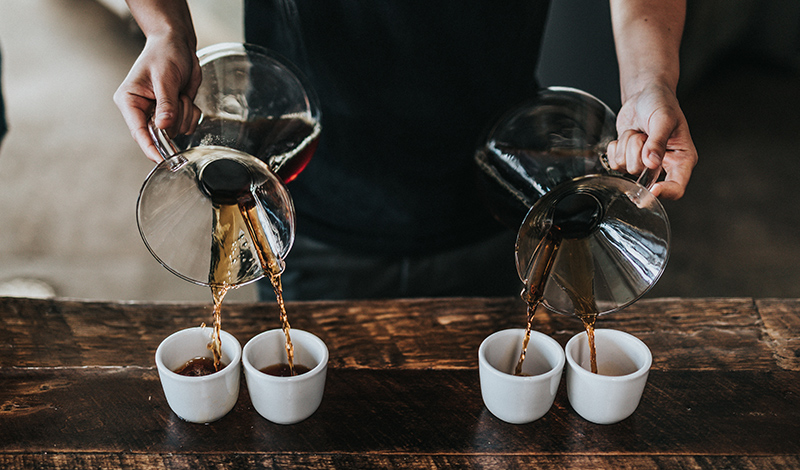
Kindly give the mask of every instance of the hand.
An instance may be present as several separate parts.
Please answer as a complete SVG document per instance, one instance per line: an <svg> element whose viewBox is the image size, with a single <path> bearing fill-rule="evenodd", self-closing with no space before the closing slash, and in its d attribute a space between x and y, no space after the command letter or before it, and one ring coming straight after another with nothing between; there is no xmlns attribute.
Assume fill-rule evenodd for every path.
<svg viewBox="0 0 800 470"><path fill-rule="evenodd" d="M150 160L158 163L162 159L151 138L148 130L148 121L153 115L157 127L166 131L171 136L193 132L200 117L200 110L193 103L196 94L201 81L201 74L198 60L192 45L170 36L150 35L147 39L144 49L134 64L129 73L113 96L134 139Z"/></svg>
<svg viewBox="0 0 800 470"><path fill-rule="evenodd" d="M618 139L610 143L607 150L609 164L615 170L630 174L638 175L647 168L656 169L661 165L666 172L666 180L656 183L650 191L657 197L674 200L680 199L684 193L692 172L698 160L697 152L691 138L687 122L680 108L674 92L669 87L652 84L626 99L617 117Z"/></svg>

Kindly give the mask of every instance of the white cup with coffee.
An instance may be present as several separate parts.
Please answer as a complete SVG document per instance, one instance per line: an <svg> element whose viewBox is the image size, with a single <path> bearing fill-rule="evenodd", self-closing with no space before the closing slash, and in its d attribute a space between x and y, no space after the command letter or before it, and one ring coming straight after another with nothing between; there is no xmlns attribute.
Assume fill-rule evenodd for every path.
<svg viewBox="0 0 800 470"><path fill-rule="evenodd" d="M560 382L565 361L564 350L554 339L540 332L531 331L525 359L522 366L522 375L513 375L521 353L525 333L525 329L509 329L496 332L486 338L479 347L478 356L481 392L484 403L492 414L503 421L514 424L520 424L532 422L544 416L553 404Z"/></svg>
<svg viewBox="0 0 800 470"><path fill-rule="evenodd" d="M293 366L298 375L288 376L272 375L272 370L288 368L279 366L287 364L286 341L283 330L276 329L263 332L249 340L243 350L244 371L249 394L254 407L261 416L276 424L294 424L311 416L320 406L324 391L329 353L325 343L319 338L311 333L302 330L292 329L290 335L294 352Z"/></svg>
<svg viewBox="0 0 800 470"><path fill-rule="evenodd" d="M206 423L218 420L227 414L236 404L239 393L242 348L237 339L226 331L220 331L221 353L220 364L225 365L221 369L208 375L192 376L181 375L177 371L189 361L198 358L214 358L208 346L212 340L213 329L209 327L196 327L177 331L161 342L156 351L155 360L161 383L169 406L181 419L195 423Z"/></svg>
<svg viewBox="0 0 800 470"><path fill-rule="evenodd" d="M572 337L566 345L567 375L567 392L570 403L574 410L585 419L596 424L613 424L631 416L638 406L646 384L652 362L652 353L643 341L628 333L611 329L596 329L595 337L597 373L591 372L591 363L590 350L586 332L582 332Z"/></svg>

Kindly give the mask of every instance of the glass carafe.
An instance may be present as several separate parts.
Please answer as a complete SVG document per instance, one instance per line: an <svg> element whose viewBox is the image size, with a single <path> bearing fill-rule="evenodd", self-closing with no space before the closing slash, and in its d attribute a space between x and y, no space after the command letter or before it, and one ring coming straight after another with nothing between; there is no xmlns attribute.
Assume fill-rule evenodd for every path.
<svg viewBox="0 0 800 470"><path fill-rule="evenodd" d="M275 274L282 272L284 259L293 244L295 229L294 205L285 184L295 178L304 168L315 151L321 129L319 107L314 93L297 70L286 61L257 46L232 43L211 46L198 52L203 80L195 100L202 113L196 132L172 139L150 121L150 133L164 160L153 169L142 186L137 204L137 224L147 248L162 265L179 277L196 284L238 286L260 279L268 270Z"/></svg>
<svg viewBox="0 0 800 470"><path fill-rule="evenodd" d="M541 301L552 311L568 315L605 314L626 307L644 295L657 281L665 269L669 253L670 237L669 221L662 205L646 188L657 180L660 170L646 170L637 181L611 171L605 161L606 146L616 137L614 113L598 99L582 91L563 87L542 89L535 99L506 114L491 130L484 146L477 151L475 158L485 199L499 219L518 231L515 253L518 273L525 287L524 294L536 283L543 292Z"/></svg>
<svg viewBox="0 0 800 470"><path fill-rule="evenodd" d="M193 134L176 136L171 142L158 133L152 136L162 144L158 147L165 158L178 151L197 146L215 146L231 148L251 155L263 161L287 184L305 168L316 149L321 132L321 111L316 95L301 72L285 59L259 46L239 43L221 43L204 48L197 52L202 74L202 80L194 102L203 114Z"/></svg>
<svg viewBox="0 0 800 470"><path fill-rule="evenodd" d="M160 163L150 174L142 187L137 205L137 222L141 236L153 256L167 269L183 279L201 285L243 285L261 278L266 274L264 268L280 272L294 239L295 219L292 200L285 186L263 162L247 154L223 147L203 146L185 150Z"/></svg>

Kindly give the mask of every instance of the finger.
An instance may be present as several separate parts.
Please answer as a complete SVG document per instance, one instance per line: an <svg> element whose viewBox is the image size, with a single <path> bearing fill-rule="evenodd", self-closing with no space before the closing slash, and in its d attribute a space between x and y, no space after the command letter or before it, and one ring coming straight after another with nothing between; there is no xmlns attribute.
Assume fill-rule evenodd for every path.
<svg viewBox="0 0 800 470"><path fill-rule="evenodd" d="M180 99L181 104L180 108L181 114L180 125L178 131L179 134L190 134L196 126L195 116L199 115L199 108L196 107L189 96L181 94Z"/></svg>
<svg viewBox="0 0 800 470"><path fill-rule="evenodd" d="M149 130L145 125L145 127L134 129L131 133L134 139L143 151L148 159L156 163L162 162L163 158L156 147L150 134Z"/></svg>
<svg viewBox="0 0 800 470"><path fill-rule="evenodd" d="M666 199L676 200L681 198L684 194L689 182L694 167L696 163L696 152L691 148L687 151L667 151L664 162L665 162L666 177L664 181L659 183L662 187L660 190L660 196Z"/></svg>
<svg viewBox="0 0 800 470"><path fill-rule="evenodd" d="M642 158L646 165L651 168L657 168L662 162L666 154L668 141L673 133L677 128L678 122L664 113L655 113L650 120L648 129L649 133L642 152Z"/></svg>
<svg viewBox="0 0 800 470"><path fill-rule="evenodd" d="M187 134L191 134L195 132L202 116L202 112L199 107L192 105L193 115L191 121L191 125L187 133Z"/></svg>
<svg viewBox="0 0 800 470"><path fill-rule="evenodd" d="M610 142L607 147L606 152L606 160L610 168L615 170L616 160L616 154L618 143L619 142L615 140Z"/></svg>
<svg viewBox="0 0 800 470"><path fill-rule="evenodd" d="M642 161L642 154L647 137L647 135L643 133L637 132L630 137L628 144L625 150L627 173L634 175L638 175L644 171L646 167Z"/></svg>
<svg viewBox="0 0 800 470"><path fill-rule="evenodd" d="M202 81L202 74L197 55L193 54L191 59L193 60L190 75L189 81L185 88L184 87L183 93L190 97L193 102L197 94L199 88Z"/></svg>
<svg viewBox="0 0 800 470"><path fill-rule="evenodd" d="M615 170L625 172L625 149L628 141L633 132L634 131L625 131L619 136L618 140L614 143L613 147L609 144L608 158L610 166Z"/></svg>
<svg viewBox="0 0 800 470"><path fill-rule="evenodd" d="M618 137L618 139L613 142L613 146L609 144L607 157L610 165L612 169L619 171L622 166L620 162L622 161L619 157L620 153L624 147L624 133Z"/></svg>
<svg viewBox="0 0 800 470"><path fill-rule="evenodd" d="M162 158L155 146L149 133L148 126L148 121L153 105L152 100L136 95L129 94L121 87L114 93L114 99L133 138L145 154L147 158L155 162L160 162Z"/></svg>
<svg viewBox="0 0 800 470"><path fill-rule="evenodd" d="M652 187L650 191L656 197L660 199L671 200L678 200L684 195L686 187L675 182L661 181Z"/></svg>
<svg viewBox="0 0 800 470"><path fill-rule="evenodd" d="M167 130L170 135L175 135L181 125L180 99L178 95L177 89L172 89L160 81L154 82L154 91L156 102L154 113L156 127L160 129Z"/></svg>

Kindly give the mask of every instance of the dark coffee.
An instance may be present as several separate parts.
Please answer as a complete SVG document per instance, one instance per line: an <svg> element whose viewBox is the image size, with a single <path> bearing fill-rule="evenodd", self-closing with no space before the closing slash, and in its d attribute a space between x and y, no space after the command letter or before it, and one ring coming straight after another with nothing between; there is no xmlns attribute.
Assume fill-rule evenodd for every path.
<svg viewBox="0 0 800 470"><path fill-rule="evenodd" d="M288 377L300 375L310 371L312 369L300 364L294 364L291 366L285 363L278 363L260 369L260 372L273 376L284 377Z"/></svg>
<svg viewBox="0 0 800 470"><path fill-rule="evenodd" d="M321 129L320 123L312 121L300 115L287 115L275 118L263 118L252 121L243 121L205 116L191 137L179 136L174 139L180 149L199 145L214 145L234 147L263 161L285 184L291 181L305 168L317 147Z"/></svg>
<svg viewBox="0 0 800 470"><path fill-rule="evenodd" d="M211 199L212 203L227 205L237 204L240 198L251 199L252 174L246 166L233 159L222 158L208 163L203 169L199 178L200 189Z"/></svg>
<svg viewBox="0 0 800 470"><path fill-rule="evenodd" d="M187 376L203 376L212 374L224 368L225 364L218 363L220 364L216 367L214 358L200 357L195 358L191 359L174 371L176 374Z"/></svg>
<svg viewBox="0 0 800 470"><path fill-rule="evenodd" d="M603 206L595 196L582 192L577 192L563 197L554 206L552 219L553 231L557 231L558 237L565 239L584 239L590 236L597 228L603 216Z"/></svg>

